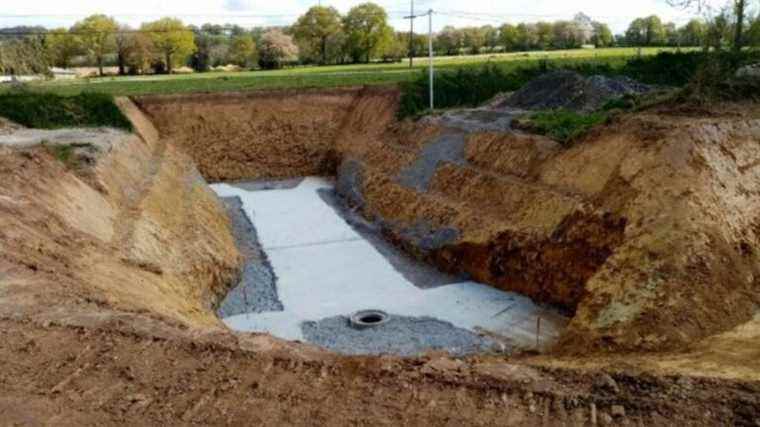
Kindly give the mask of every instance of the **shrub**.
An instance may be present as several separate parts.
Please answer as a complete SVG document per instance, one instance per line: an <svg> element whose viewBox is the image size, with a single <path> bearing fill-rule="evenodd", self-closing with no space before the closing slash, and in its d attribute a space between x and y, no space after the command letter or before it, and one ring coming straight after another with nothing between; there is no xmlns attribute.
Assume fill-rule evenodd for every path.
<svg viewBox="0 0 760 427"><path fill-rule="evenodd" d="M75 96L69 97L46 93L13 92L0 95L0 115L24 126L32 128L44 128L49 129L67 127L93 127L104 126L132 130L131 124L115 104L112 96L98 93L83 93Z"/></svg>
<svg viewBox="0 0 760 427"><path fill-rule="evenodd" d="M558 141L564 145L567 145L586 133L592 128L597 125L605 122L609 117L607 113L601 112L596 112L588 114L579 113L567 110L552 110L534 113L516 122L517 127L528 130L534 133L548 136Z"/></svg>
<svg viewBox="0 0 760 427"><path fill-rule="evenodd" d="M509 72L495 65L490 64L477 68L461 68L454 70L438 72L435 76L435 108L468 107L474 107L486 101L501 92L514 91L541 72L540 67L522 68ZM427 71L423 71L417 79L402 85L402 95L399 112L401 118L413 116L427 109L429 105L429 79Z"/></svg>

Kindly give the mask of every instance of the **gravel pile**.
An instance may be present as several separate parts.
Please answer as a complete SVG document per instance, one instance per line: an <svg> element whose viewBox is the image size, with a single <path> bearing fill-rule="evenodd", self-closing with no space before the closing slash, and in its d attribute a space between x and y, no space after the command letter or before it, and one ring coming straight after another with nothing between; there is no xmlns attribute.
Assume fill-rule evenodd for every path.
<svg viewBox="0 0 760 427"><path fill-rule="evenodd" d="M606 102L628 94L639 94L653 90L650 86L642 84L626 77L615 77L599 76L585 77L575 72L562 70L548 73L533 80L516 92L498 107L503 108L516 108L528 110L556 109L560 108L583 112L590 112L601 108Z"/></svg>
<svg viewBox="0 0 760 427"><path fill-rule="evenodd" d="M303 322L302 331L306 341L339 353L351 355L367 355L390 354L405 356L412 356L431 351L445 351L458 356L493 350L497 349L497 344L491 340L466 330L454 326L450 323L427 317L408 317L392 315L386 323L366 329L358 330L351 327L347 316L339 316L326 318L316 322Z"/></svg>

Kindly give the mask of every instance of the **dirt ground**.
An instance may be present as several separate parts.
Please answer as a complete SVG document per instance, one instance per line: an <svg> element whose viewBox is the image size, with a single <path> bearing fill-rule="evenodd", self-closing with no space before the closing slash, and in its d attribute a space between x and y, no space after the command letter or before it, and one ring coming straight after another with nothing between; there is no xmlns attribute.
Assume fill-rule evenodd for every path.
<svg viewBox="0 0 760 427"><path fill-rule="evenodd" d="M465 149L467 168L443 165L432 180L430 193L418 194L395 181L396 171L413 163L421 149L448 129L393 123L395 91L352 89L290 95L283 110L298 117L299 102L309 111L291 128L265 133L269 122L251 113L256 94L230 98L210 124L196 124L213 105L210 98L177 103L187 121L171 125L159 117L177 112L166 99L140 101L159 129L127 102L121 101L141 134L116 144L90 167L64 165L42 147L0 148L0 326L0 425L164 424L385 425L757 425L760 420L760 316L753 316L754 269L754 233L757 121L755 111L727 106L709 118L686 112L662 111L614 122L569 151L548 140L530 136L470 135ZM444 259L467 245L483 245L495 236L519 252L538 242L554 243L537 254L566 250L553 233L569 217L613 220L627 218L623 235L599 233L598 241L578 249L608 245L612 253L601 263L579 264L590 272L571 277L585 287L562 354L502 356L484 355L459 360L440 354L405 359L394 357L341 357L301 343L287 343L269 336L231 332L214 317L214 307L236 277L240 259L221 206L186 155L198 160L201 173L216 179L228 167L238 175L223 178L254 177L278 167L281 175L336 169L340 157L359 159L365 167L362 186L368 213L411 222L421 218L460 228L460 241L436 255ZM637 304L641 315L597 329L599 302ZM309 147L311 129L328 116L341 124L330 130L331 144ZM282 147L257 146L256 134L287 136L290 130L301 136ZM661 280L654 298L629 293L652 276ZM280 152L260 167L224 156L240 150L249 159ZM634 339L647 329L671 340L664 345ZM516 224L534 225L520 240L506 234ZM547 199L549 204L527 208L518 201ZM591 344L619 341L608 354ZM247 138L229 139L226 133L249 129ZM265 93L261 104L275 109L272 93ZM632 275L627 257L644 264ZM334 109L316 109L323 96ZM251 115L252 119L229 118L235 111ZM585 228L605 222L580 221ZM560 263L551 267L562 272L570 268ZM667 226L668 234L651 232ZM562 282L562 275L544 283ZM634 215L647 210L658 215Z"/></svg>

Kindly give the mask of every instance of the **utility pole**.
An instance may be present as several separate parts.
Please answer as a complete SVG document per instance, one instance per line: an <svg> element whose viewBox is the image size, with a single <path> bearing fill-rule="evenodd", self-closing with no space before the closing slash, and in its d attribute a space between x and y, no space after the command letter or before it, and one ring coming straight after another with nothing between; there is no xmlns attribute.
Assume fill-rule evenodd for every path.
<svg viewBox="0 0 760 427"><path fill-rule="evenodd" d="M429 48L429 101L430 111L434 110L434 78L433 55L434 57L433 48L433 42L432 19L434 11L430 8L427 13L418 16L420 17L428 15L429 21L428 48ZM414 15L412 15L404 18L407 19L413 20L418 17ZM410 67L412 62L411 55L410 58ZM410 35L410 42L412 39ZM410 56L412 51L410 50Z"/></svg>
<svg viewBox="0 0 760 427"><path fill-rule="evenodd" d="M430 110L433 111L434 109L434 79L433 56L433 41L432 22L433 10L429 9L428 13L429 21L429 37L428 41L429 53L429 90Z"/></svg>
<svg viewBox="0 0 760 427"><path fill-rule="evenodd" d="M414 11L414 0L410 0L411 4L410 5L410 15L404 18L410 20L409 45L409 67L411 68L413 67L414 49L414 21L416 18Z"/></svg>

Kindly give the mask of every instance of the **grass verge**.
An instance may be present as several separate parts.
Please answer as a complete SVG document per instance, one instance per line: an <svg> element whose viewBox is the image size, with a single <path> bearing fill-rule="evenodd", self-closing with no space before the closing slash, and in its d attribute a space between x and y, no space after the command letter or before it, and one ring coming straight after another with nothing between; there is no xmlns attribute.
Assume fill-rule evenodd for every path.
<svg viewBox="0 0 760 427"><path fill-rule="evenodd" d="M69 97L48 93L38 93L22 91L0 94L0 115L9 119L21 125L32 128L51 129L69 127L111 127L128 130L132 129L131 124L114 103L113 96L99 93L83 93Z"/></svg>

